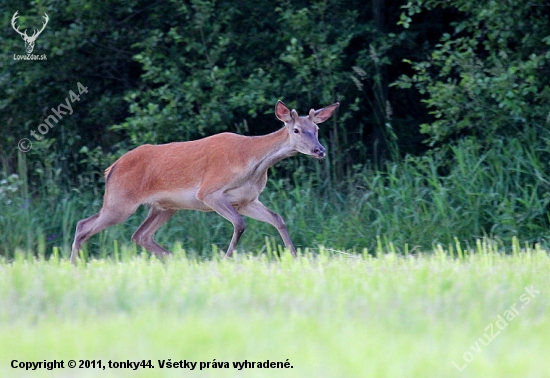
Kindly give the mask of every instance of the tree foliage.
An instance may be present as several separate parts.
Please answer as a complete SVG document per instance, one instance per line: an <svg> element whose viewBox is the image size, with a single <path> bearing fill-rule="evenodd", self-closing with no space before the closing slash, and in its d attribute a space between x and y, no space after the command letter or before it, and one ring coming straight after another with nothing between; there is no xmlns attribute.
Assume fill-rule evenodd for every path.
<svg viewBox="0 0 550 378"><path fill-rule="evenodd" d="M398 160L408 154L421 155L431 147L420 142L427 136L431 145L451 143L467 135L485 142L493 138L517 136L528 128L531 134L544 136L548 121L550 37L549 8L542 0L530 3L461 0L361 1L357 0L267 1L173 0L165 2L126 0L114 4L107 1L68 0L62 5L54 0L2 2L1 21L5 31L0 36L0 120L4 131L0 136L0 156L4 175L17 171L17 142L22 138L30 138L34 147L26 154L32 181L44 183L51 192L59 185L73 186L99 182L103 169L122 153L140 144L195 139L225 130L250 135L265 134L281 126L273 115L273 106L279 98L302 113L340 100L342 105L336 117L322 127L320 137L330 152L321 177L336 184L363 165L381 166L384 160ZM37 28L46 12L51 20L38 39L34 53L47 55L47 61L14 60L14 54L24 54L23 42L10 26L11 16L19 10L21 30ZM30 136L75 89L79 81L90 90L72 105L74 112L61 118L39 142ZM291 160L282 164L287 176L297 168Z"/></svg>
<svg viewBox="0 0 550 378"><path fill-rule="evenodd" d="M466 136L475 136L485 143L497 137L512 137L525 133L526 129L539 129L536 134L544 134L550 120L549 106L550 102L550 5L544 0L526 2L510 1L489 1L473 2L465 0L442 1L438 0L409 0L401 19L402 25L409 26L419 14L444 8L455 8L466 16L452 23L452 32L443 34L426 60L411 62L414 74L402 76L397 84L402 88L414 86L426 96L424 100L434 118L432 122L421 124L421 131L427 135L431 143L451 141Z"/></svg>

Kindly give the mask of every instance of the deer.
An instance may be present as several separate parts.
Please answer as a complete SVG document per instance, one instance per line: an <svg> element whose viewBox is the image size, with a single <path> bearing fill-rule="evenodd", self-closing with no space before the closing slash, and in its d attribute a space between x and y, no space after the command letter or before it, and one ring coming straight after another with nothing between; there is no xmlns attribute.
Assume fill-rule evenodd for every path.
<svg viewBox="0 0 550 378"><path fill-rule="evenodd" d="M124 222L142 204L150 207L148 215L130 239L160 259L172 253L154 241L155 232L179 210L214 211L233 224L234 231L224 257L230 257L245 229L244 216L270 224L277 229L287 250L296 258L296 250L291 240L285 223L281 216L265 207L257 198L267 185L268 169L283 159L301 153L322 160L327 152L318 139L318 125L328 120L339 106L338 102L318 110L310 109L308 116L299 116L295 109L290 110L280 99L275 105L275 116L285 124L281 129L266 135L248 136L225 132L192 141L175 142L157 145L144 144L124 154L105 170L105 191L102 209L98 213L77 223L70 259L74 265L82 245L93 235L113 225Z"/></svg>
<svg viewBox="0 0 550 378"><path fill-rule="evenodd" d="M35 45L35 41L45 28L49 20L48 16L45 12L44 17L43 15L44 20L42 28L38 31L35 29L32 36L28 36L26 33L26 28L24 32L20 32L19 27L16 27L16 21L18 17L18 11L16 11L13 16L11 22L12 28L22 37L25 42L25 47L28 54L32 53Z"/></svg>

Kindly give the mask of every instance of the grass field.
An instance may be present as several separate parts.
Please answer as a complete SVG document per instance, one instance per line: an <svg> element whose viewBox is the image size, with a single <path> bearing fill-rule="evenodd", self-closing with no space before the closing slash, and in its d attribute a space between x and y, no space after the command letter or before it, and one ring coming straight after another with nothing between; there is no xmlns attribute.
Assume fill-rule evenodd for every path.
<svg viewBox="0 0 550 378"><path fill-rule="evenodd" d="M437 248L425 254L396 254L391 246L381 247L376 256L345 254L321 248L318 254L305 253L295 260L285 253L280 259L267 254L256 256L239 253L233 260L186 258L185 252L176 246L174 257L164 263L122 247L118 258L94 259L75 267L54 255L48 260L31 258L18 253L13 260L0 262L0 376L21 377L159 377L202 376L271 377L549 377L550 333L550 259L547 250L512 245L510 254L501 253L490 243L481 241L471 250ZM27 371L10 367L13 362L64 361L64 369ZM233 368L233 362L288 362L289 368ZM100 360L106 370L69 368L66 363L70 360ZM150 360L154 368L116 369L107 365L114 362ZM197 362L195 370L160 368L158 360ZM228 362L228 368L212 368L213 362ZM200 362L210 362L210 368L200 369Z"/></svg>

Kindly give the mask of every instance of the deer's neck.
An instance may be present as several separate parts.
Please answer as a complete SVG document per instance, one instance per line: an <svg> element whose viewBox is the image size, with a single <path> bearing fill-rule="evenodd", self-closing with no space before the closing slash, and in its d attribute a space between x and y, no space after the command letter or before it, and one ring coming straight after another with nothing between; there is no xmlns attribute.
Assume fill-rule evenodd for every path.
<svg viewBox="0 0 550 378"><path fill-rule="evenodd" d="M252 151L257 158L255 163L257 172L264 172L278 162L297 153L290 144L290 138L286 126L275 132L261 136L253 137L253 151Z"/></svg>

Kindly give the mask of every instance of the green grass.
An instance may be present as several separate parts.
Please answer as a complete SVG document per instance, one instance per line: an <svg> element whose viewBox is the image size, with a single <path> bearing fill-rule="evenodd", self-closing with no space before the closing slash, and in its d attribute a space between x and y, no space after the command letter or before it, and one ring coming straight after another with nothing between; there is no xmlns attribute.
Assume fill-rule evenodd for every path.
<svg viewBox="0 0 550 378"><path fill-rule="evenodd" d="M163 376L384 377L550 377L550 365L543 363L550 354L549 288L550 284L550 257L540 246L520 248L516 240L510 248L511 254L499 253L495 244L480 241L473 250L436 248L428 254L400 255L393 253L391 245L378 249L376 257L367 253L351 255L321 248L316 255L306 253L294 261L287 253L278 258L271 254L255 255L239 253L235 259L199 259L186 257L183 250L176 247L174 257L165 263L122 246L118 258L94 259L73 268L66 259L38 259L17 253L14 260L3 260L0 269L0 376L51 377L67 376L136 377ZM12 359L24 361L99 359L103 362L151 360L156 369L135 371L107 369L100 373L91 369L26 372L9 368ZM158 369L158 359L229 362L232 368L195 371ZM293 368L235 370L232 361L289 361ZM484 345L478 341L490 333L489 324L497 333L497 320L515 308L517 313L492 341ZM529 296L526 286L541 292ZM467 366L460 373L453 365L453 361L460 367Z"/></svg>
<svg viewBox="0 0 550 378"><path fill-rule="evenodd" d="M499 241L501 249L509 249L513 237L550 248L550 140L546 149L536 149L533 144L520 143L516 140L496 142L488 152L467 140L433 155L415 158L410 157L401 162L388 164L378 171L359 166L343 183L322 180L321 168L330 162L318 163L315 168L303 166L292 171L292 178L271 178L260 198L264 204L281 215L286 221L291 238L297 247L315 249L323 245L349 252L360 252L365 248L376 249L377 237L393 241L396 245L427 250L438 244L453 245L456 237L462 244L475 245L475 240L487 237ZM10 259L18 248L39 255L47 256L54 246L60 247L62 255L69 254L77 221L99 212L102 204L103 185L86 181L86 185L63 192L56 181L26 184L27 172L22 168L20 174L4 180L0 176L0 229L10 231L0 233L0 255ZM156 241L168 248L179 241L190 254L211 257L211 244L226 250L233 231L231 224L217 214L192 211L180 211L157 232ZM89 255L101 257L111 251L113 242L130 243L130 237L146 217L147 209L141 206L125 223L111 227L91 238L86 245ZM277 231L270 225L246 218L247 229L237 246L245 250L256 251L263 245L265 236L279 238Z"/></svg>

